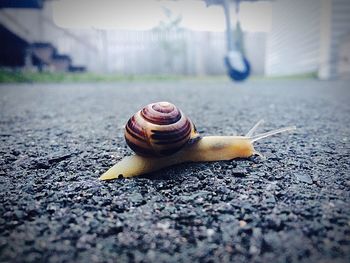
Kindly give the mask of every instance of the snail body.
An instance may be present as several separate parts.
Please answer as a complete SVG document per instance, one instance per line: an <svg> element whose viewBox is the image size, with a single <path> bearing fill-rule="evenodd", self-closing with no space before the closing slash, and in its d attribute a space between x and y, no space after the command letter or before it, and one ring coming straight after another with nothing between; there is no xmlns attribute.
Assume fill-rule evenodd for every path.
<svg viewBox="0 0 350 263"><path fill-rule="evenodd" d="M262 122L258 122L245 136L210 136L200 137L197 132L193 123L178 110L182 114L180 119L184 117L190 124L191 128L189 132L190 136L185 138L184 133L180 133L181 145L178 149L178 145L171 144L171 139L168 144L171 150L167 152L165 148L159 148L151 145L146 155L145 151L124 158L101 176L99 180L107 180L119 178L127 178L149 173L177 164L191 162L205 162L227 160L238 158L247 158L255 154L259 154L254 148L253 143L261 139L280 133L297 129L293 126L279 129L253 136L253 133ZM129 146L128 139L129 133L128 129L131 124L129 123L131 119L142 112L142 109L130 119L126 126L125 137ZM143 123L143 125L137 128L147 130L148 124ZM142 138L148 138L148 133L144 131L145 137ZM162 146L167 144L165 139ZM163 105L168 106L165 102L162 102ZM174 129L169 130L175 134ZM133 144L138 141L132 140ZM169 103L170 107L175 106ZM154 139L150 135L150 140ZM142 144L147 139L143 139ZM154 143L152 140L149 144ZM141 138L141 133L138 134ZM155 105L156 103L149 105Z"/></svg>
<svg viewBox="0 0 350 263"><path fill-rule="evenodd" d="M199 162L212 161L229 160L237 158L246 158L253 155L255 151L253 146L249 139L243 136L205 136L195 143L187 145L187 146L172 155L161 157L145 157L137 155L134 155L126 157L111 168L107 172L101 176L101 180L115 179L120 177L125 178L137 176L159 170L163 168L186 162Z"/></svg>

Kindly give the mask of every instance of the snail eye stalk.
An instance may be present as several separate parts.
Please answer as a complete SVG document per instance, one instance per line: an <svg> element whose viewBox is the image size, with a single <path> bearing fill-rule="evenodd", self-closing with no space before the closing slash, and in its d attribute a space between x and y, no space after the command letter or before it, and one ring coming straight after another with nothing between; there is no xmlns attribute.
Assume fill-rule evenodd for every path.
<svg viewBox="0 0 350 263"><path fill-rule="evenodd" d="M291 127L286 127L274 130L268 132L255 135L251 137L249 137L252 143L262 139L265 138L272 136L277 134L286 132L296 130L296 126L289 126Z"/></svg>

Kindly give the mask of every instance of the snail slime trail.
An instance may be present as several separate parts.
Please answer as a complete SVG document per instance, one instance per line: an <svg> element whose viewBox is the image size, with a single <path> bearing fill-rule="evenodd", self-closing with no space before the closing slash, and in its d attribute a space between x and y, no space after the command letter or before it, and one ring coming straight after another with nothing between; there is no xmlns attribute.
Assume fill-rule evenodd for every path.
<svg viewBox="0 0 350 263"><path fill-rule="evenodd" d="M135 155L125 157L102 175L99 180L109 180L123 177L127 178L149 173L171 166L182 163L193 162L205 162L227 160L231 160L237 158L247 158L255 154L260 154L254 148L253 143L261 139L280 133L295 130L295 126L287 127L256 135L253 134L262 121L258 122L245 136L207 136L201 137L196 130L195 126L189 118L179 109L174 105L168 102L158 102L147 105L130 118L125 127L125 139L127 144L135 153Z"/></svg>

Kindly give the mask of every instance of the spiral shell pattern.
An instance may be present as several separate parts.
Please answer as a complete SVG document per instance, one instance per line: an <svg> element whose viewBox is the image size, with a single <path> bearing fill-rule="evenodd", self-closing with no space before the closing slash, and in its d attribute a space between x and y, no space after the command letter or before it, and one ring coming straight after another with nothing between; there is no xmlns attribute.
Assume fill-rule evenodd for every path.
<svg viewBox="0 0 350 263"><path fill-rule="evenodd" d="M168 102L157 102L146 106L130 118L125 127L125 138L128 145L135 153L145 156L161 156L170 155L181 149L190 139L196 137L197 133L195 127L189 118L184 115L176 106Z"/></svg>

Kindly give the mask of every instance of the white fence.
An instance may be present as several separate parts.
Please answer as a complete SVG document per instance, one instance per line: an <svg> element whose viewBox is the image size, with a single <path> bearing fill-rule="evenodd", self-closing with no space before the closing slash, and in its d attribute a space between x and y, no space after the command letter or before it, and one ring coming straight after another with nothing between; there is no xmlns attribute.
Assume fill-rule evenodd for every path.
<svg viewBox="0 0 350 263"><path fill-rule="evenodd" d="M195 32L180 30L181 31L161 32L152 31L134 32L127 32L119 31L105 33L107 39L104 48L108 57L105 61L107 62L106 69L110 72L118 72L126 74L183 74L190 75L221 74L224 72L223 59L225 48L225 42L223 34L203 32Z"/></svg>
<svg viewBox="0 0 350 263"><path fill-rule="evenodd" d="M75 55L74 58L80 64L85 64L91 71L116 72L122 74L173 74L196 75L216 75L225 74L225 69L223 60L226 50L226 40L224 32L197 32L186 30L180 30L167 32L153 31L110 31L95 31L85 32L84 39L93 44L97 47L98 58L93 61L87 59L78 47L69 40L65 38L58 40L57 44L64 52ZM266 37L264 33L245 33L246 53L252 64L253 74L264 74L265 47ZM77 35L79 32L72 31Z"/></svg>

